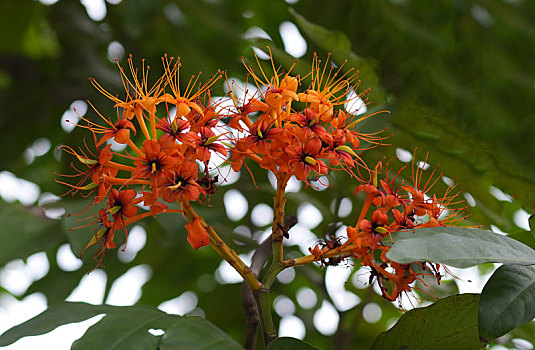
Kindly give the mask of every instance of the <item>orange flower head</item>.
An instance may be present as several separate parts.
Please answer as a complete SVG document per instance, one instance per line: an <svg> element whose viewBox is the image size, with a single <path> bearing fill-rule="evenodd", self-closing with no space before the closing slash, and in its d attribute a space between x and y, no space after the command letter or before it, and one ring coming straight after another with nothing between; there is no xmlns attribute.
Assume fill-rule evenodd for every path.
<svg viewBox="0 0 535 350"><path fill-rule="evenodd" d="M358 72L351 68L345 73L342 72L345 62L335 70L335 66L330 63L330 54L322 68L321 63L316 54L314 55L311 73L311 84L305 93L298 93L299 101L304 102L311 108L317 112L321 121L327 121L332 119L334 112L334 107L338 105L342 105L348 101L347 95L351 90L357 87L352 85L358 85ZM328 65L331 68L327 69Z"/></svg>
<svg viewBox="0 0 535 350"><path fill-rule="evenodd" d="M180 159L168 156L168 154L164 151L159 143L153 140L146 140L141 150L144 155L135 160L134 164L136 167L132 174L133 178L150 178L154 181L166 171L170 169L178 163Z"/></svg>
<svg viewBox="0 0 535 350"><path fill-rule="evenodd" d="M194 101L206 92L208 92L212 85L222 77L222 73L220 72L213 76L206 82L199 87L195 92L194 87L196 86L201 74L191 78L184 90L180 88L180 71L181 63L180 58L177 58L175 62L173 57L168 57L166 53L162 59L165 73L164 75L166 83L170 87L172 94L165 93L162 97L163 101L176 105L177 111L177 116L186 116L193 110L202 115L203 115L203 109Z"/></svg>
<svg viewBox="0 0 535 350"><path fill-rule="evenodd" d="M245 67L249 73L254 79L259 91L263 91L261 98L268 107L265 111L265 116L269 117L270 121L275 121L277 127L282 127L282 121L284 117L290 110L291 102L299 100L298 96L296 92L300 81L299 77L295 77L290 75L295 65L296 61L285 74L280 68L276 68L273 59L270 48L267 47L271 61L270 60L273 73L272 77L268 77L261 66L259 59L255 56L260 72L258 75L254 70L244 62ZM286 113L283 113L284 106L286 109Z"/></svg>

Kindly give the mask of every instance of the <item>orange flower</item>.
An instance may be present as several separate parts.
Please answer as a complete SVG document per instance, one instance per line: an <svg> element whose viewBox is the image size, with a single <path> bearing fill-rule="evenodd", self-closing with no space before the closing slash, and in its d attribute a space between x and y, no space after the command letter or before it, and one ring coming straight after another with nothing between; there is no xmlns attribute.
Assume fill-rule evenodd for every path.
<svg viewBox="0 0 535 350"><path fill-rule="evenodd" d="M286 73L281 72L280 68L275 68L270 48L266 47L270 53L271 63L273 71L273 76L269 79L264 71L257 57L255 56L261 74L257 75L255 71L242 60L248 72L254 79L259 91L263 91L261 98L263 103L256 103L265 113L260 116L264 118L269 117L270 121L275 121L275 126L282 127L282 113L284 107L288 114L290 110L291 102L299 99L296 92L300 81L298 77L291 76L290 73L296 64L294 63ZM264 109L264 105L269 107Z"/></svg>
<svg viewBox="0 0 535 350"><path fill-rule="evenodd" d="M160 136L158 141L166 148L170 148L177 141L181 143L185 143L190 142L198 136L196 134L188 131L190 127L189 122L176 116L171 123L165 118L160 119L156 126L157 129L164 131L164 134Z"/></svg>
<svg viewBox="0 0 535 350"><path fill-rule="evenodd" d="M165 87L165 76L160 77L154 85L149 88L148 79L149 66L145 66L145 60L142 61L141 77L138 77L138 69L134 66L131 54L128 59L129 68L132 78L128 77L121 66L117 63L121 73L121 78L125 91L127 95L124 101L107 91L91 77L90 80L93 86L104 95L115 103L115 107L121 107L124 111L124 119L132 120L135 116L139 124L146 139L150 139L150 135L145 123L146 113L150 122L153 136L156 137L155 121L156 105L163 101L162 97Z"/></svg>
<svg viewBox="0 0 535 350"><path fill-rule="evenodd" d="M303 113L295 113L290 115L289 119L294 122L298 125L295 132L296 136L303 142L307 142L314 138L318 138L326 143L332 140L332 136L326 131L324 126L319 124L319 117L318 113L314 110L310 108L306 108Z"/></svg>
<svg viewBox="0 0 535 350"><path fill-rule="evenodd" d="M134 164L136 167L132 174L132 178L145 178L149 177L154 184L157 178L162 175L163 172L168 170L177 165L180 159L174 158L167 155L167 153L162 150L160 143L152 140L146 140L141 149L144 155L135 160Z"/></svg>
<svg viewBox="0 0 535 350"><path fill-rule="evenodd" d="M210 238L206 230L203 226L200 220L200 217L196 217L193 221L185 225L186 229L188 232L188 236L187 240L194 249L198 249L209 244L209 240Z"/></svg>
<svg viewBox="0 0 535 350"><path fill-rule="evenodd" d="M208 162L211 157L211 150L218 153L223 157L227 157L227 150L222 144L214 142L223 135L216 135L210 128L206 127L201 127L200 130L200 138L199 138L193 142L194 147L191 148L194 152L197 159L202 162Z"/></svg>
<svg viewBox="0 0 535 350"><path fill-rule="evenodd" d="M330 64L329 56L322 68L321 62L315 54L312 65L311 76L312 82L310 88L304 93L298 93L299 101L304 102L311 108L317 112L321 121L328 121L333 117L334 111L334 106L342 105L348 101L347 94L352 89L352 85L358 84L357 77L358 72L352 68L342 75L342 72L345 62L335 71L335 67ZM331 69L326 69L329 65Z"/></svg>
<svg viewBox="0 0 535 350"><path fill-rule="evenodd" d="M131 189L118 191L112 187L107 204L108 211L111 213L114 219L116 228L122 228L124 225L124 219L126 218L135 216L137 213L139 208L135 205L142 200L136 198L137 192Z"/></svg>
<svg viewBox="0 0 535 350"><path fill-rule="evenodd" d="M116 165L116 163L110 162L113 156L110 145L108 145L101 150L97 145L97 142L95 134L93 134L95 143L96 153L91 151L87 146L87 153L81 150L82 154L78 154L75 150L67 146L60 146L59 148L70 154L74 155L80 162L89 169L81 170L73 164L71 162L71 167L78 173L74 175L67 175L57 174L66 177L82 177L75 186L58 180L56 182L67 185L72 188L63 195L70 193L75 194L80 190L92 190L100 184L100 177L105 173L113 173L112 177L117 173L118 169L114 168L108 168L108 165ZM86 184L86 180L90 179L92 181Z"/></svg>
<svg viewBox="0 0 535 350"><path fill-rule="evenodd" d="M132 122L124 118L120 119L114 124L109 128L103 128L100 132L104 133L98 144L99 146L108 140L112 138L118 143L123 144L127 144L130 139L130 128L136 134L136 130Z"/></svg>
<svg viewBox="0 0 535 350"><path fill-rule="evenodd" d="M162 100L175 105L177 109L177 116L186 116L193 110L202 115L204 114L202 108L194 101L204 93L208 91L213 84L222 77L222 73L220 72L213 76L206 82L199 87L196 92L193 92L194 88L197 84L200 74L195 78L190 79L185 90L181 90L180 85L180 71L181 63L179 58L173 63L174 58L166 55L162 58L165 73L164 74L167 84L171 90L172 94L167 93L162 96Z"/></svg>
<svg viewBox="0 0 535 350"><path fill-rule="evenodd" d="M203 188L196 182L197 176L197 163L192 161L188 161L183 163L178 167L169 171L166 176L161 178L158 182L159 189L162 199L169 203L171 203L181 199L185 199L189 201L196 201L199 199L199 195L204 192Z"/></svg>
<svg viewBox="0 0 535 350"><path fill-rule="evenodd" d="M308 185L309 184L307 179L311 170L316 176L327 174L328 169L324 162L320 159L321 155L320 154L322 146L320 139L313 139L304 144L298 143L286 146L285 150L289 159L288 164L291 164L291 173L296 176L296 178L304 182Z"/></svg>

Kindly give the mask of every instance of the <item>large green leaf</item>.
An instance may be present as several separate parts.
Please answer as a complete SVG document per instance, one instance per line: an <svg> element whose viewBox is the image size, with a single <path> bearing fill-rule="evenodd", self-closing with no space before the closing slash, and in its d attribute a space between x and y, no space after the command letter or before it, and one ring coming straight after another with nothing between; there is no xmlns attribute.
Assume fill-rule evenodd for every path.
<svg viewBox="0 0 535 350"><path fill-rule="evenodd" d="M479 349L481 345L479 340L477 315L479 295L469 294L463 294L448 297L440 300L430 306L409 311L403 315L391 329L380 334L376 339L371 348L372 350L391 349L424 349L435 350L464 349L468 350Z"/></svg>
<svg viewBox="0 0 535 350"><path fill-rule="evenodd" d="M182 349L193 350L233 350L244 349L224 332L209 322L199 317L180 318L172 324L163 337L160 346L160 350L178 350Z"/></svg>
<svg viewBox="0 0 535 350"><path fill-rule="evenodd" d="M50 307L39 315L21 324L10 329L0 336L0 346L5 346L14 342L23 337L44 334L49 332L62 325L77 322L83 321L97 315L105 313L114 307L104 306L98 306L82 303L62 302Z"/></svg>
<svg viewBox="0 0 535 350"><path fill-rule="evenodd" d="M25 258L34 253L54 247L65 241L61 230L61 226L59 221L46 218L39 207L24 207L17 203L11 204L5 203L0 201L0 221L1 225L0 236L0 254L0 266L5 265L8 261L18 258Z"/></svg>
<svg viewBox="0 0 535 350"><path fill-rule="evenodd" d="M505 265L496 270L483 289L480 300L479 309L479 330L482 336L488 340L501 336L513 329L535 318L535 266Z"/></svg>
<svg viewBox="0 0 535 350"><path fill-rule="evenodd" d="M94 305L77 302L63 302L52 306L37 316L21 324L10 329L0 336L0 346L6 346L23 337L44 334L49 332L62 325L83 321L100 314L108 314L102 320L88 330L88 338L84 335L76 345L81 346L88 344L88 348L131 349L136 347L124 347L125 343L132 345L131 341L138 341L143 338L141 333L150 339L155 337L146 331L153 325L159 328L169 324L179 316L169 316L153 307L143 306L120 307L105 305ZM119 343L110 339L117 339ZM115 322L116 326L111 325ZM112 345L116 347L108 347Z"/></svg>
<svg viewBox="0 0 535 350"><path fill-rule="evenodd" d="M150 334L148 329L167 329L179 316L169 315L153 307L139 306L131 308L125 308L108 314L97 323L89 328L81 338L74 342L71 349L76 350L90 349L129 350L133 350L158 349L158 345L162 337Z"/></svg>
<svg viewBox="0 0 535 350"><path fill-rule="evenodd" d="M307 343L295 338L287 337L282 337L276 339L271 342L266 346L266 350L313 350L317 348Z"/></svg>
<svg viewBox="0 0 535 350"><path fill-rule="evenodd" d="M530 265L535 263L535 250L513 239L484 230L459 227L435 227L433 228L420 228L410 231L397 232L392 235L394 243L386 255L389 259L401 263L408 263L416 261L433 261L456 267L463 268L483 263L494 262L508 264Z"/></svg>

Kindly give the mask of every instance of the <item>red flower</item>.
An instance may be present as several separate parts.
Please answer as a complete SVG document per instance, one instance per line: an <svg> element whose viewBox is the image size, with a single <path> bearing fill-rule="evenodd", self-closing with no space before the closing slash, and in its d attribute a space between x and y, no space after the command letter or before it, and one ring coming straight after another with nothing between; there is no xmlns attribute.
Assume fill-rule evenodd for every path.
<svg viewBox="0 0 535 350"><path fill-rule="evenodd" d="M332 140L332 136L326 130L323 126L319 124L320 118L317 112L310 108L306 108L303 113L290 114L290 120L298 124L296 132L296 136L303 142L307 142L313 138L318 138L326 143Z"/></svg>
<svg viewBox="0 0 535 350"><path fill-rule="evenodd" d="M227 151L225 147L221 144L215 142L218 138L214 132L208 127L200 127L200 138L195 144L195 151L197 159L202 162L206 162L210 160L211 156L210 150L212 150L219 153L223 156L227 156Z"/></svg>
<svg viewBox="0 0 535 350"><path fill-rule="evenodd" d="M130 139L130 128L135 134L136 130L133 123L125 118L123 118L118 120L115 124L113 124L111 128L103 129L101 132L105 133L101 138L98 144L99 146L108 140L112 138L118 143L122 144L126 144Z"/></svg>
<svg viewBox="0 0 535 350"><path fill-rule="evenodd" d="M184 143L191 142L198 136L191 132L186 132L190 127L189 122L177 117L171 123L165 118L160 119L160 120L156 126L157 129L164 131L164 134L159 137L159 141L164 148L169 148L177 141Z"/></svg>
<svg viewBox="0 0 535 350"><path fill-rule="evenodd" d="M296 178L307 183L308 184L307 178L311 170L317 175L327 174L328 169L324 162L319 159L322 145L320 139L313 139L305 144L295 145L288 145L285 149L288 155L289 159L288 163L291 167L291 173L296 176Z"/></svg>
<svg viewBox="0 0 535 350"><path fill-rule="evenodd" d="M174 169L168 172L164 178L160 178L159 183L158 181L159 192L161 196L166 202L171 203L181 199L185 199L189 201L197 201L200 194L204 192L203 188L195 181L197 177L197 165L195 162L187 161L182 164L178 169Z"/></svg>
<svg viewBox="0 0 535 350"><path fill-rule="evenodd" d="M151 181L155 181L157 177L162 175L161 174L165 171L169 170L179 162L179 159L168 156L168 154L162 150L161 144L153 140L146 140L143 144L141 150L144 154L144 156L140 156L134 163L136 167L132 174L132 178L145 178L150 177Z"/></svg>
<svg viewBox="0 0 535 350"><path fill-rule="evenodd" d="M119 192L114 188L112 188L109 197L107 204L108 210L111 213L115 223L115 228L118 229L124 227L124 218L136 216L139 208L135 205L141 201L136 199L137 192L131 189L123 190Z"/></svg>
<svg viewBox="0 0 535 350"><path fill-rule="evenodd" d="M188 232L188 237L187 239L191 246L195 249L205 246L209 244L209 240L210 238L206 230L203 226L200 220L200 217L196 217L193 221L185 225L186 229Z"/></svg>

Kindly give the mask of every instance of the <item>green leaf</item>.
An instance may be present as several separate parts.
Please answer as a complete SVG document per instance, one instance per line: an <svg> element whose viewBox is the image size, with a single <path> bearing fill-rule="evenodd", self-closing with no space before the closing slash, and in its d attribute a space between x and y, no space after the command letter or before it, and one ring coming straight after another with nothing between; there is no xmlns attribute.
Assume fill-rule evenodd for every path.
<svg viewBox="0 0 535 350"><path fill-rule="evenodd" d="M471 294L463 294L448 297L440 300L428 307L415 309L405 313L391 329L380 334L376 339L371 348L372 350L387 349L426 349L433 350L448 349L468 350L479 349L481 345L479 339L477 313L479 295Z"/></svg>
<svg viewBox="0 0 535 350"><path fill-rule="evenodd" d="M104 307L81 303L63 302L50 307L39 315L23 323L8 330L0 336L0 346L5 346L14 342L23 337L44 334L49 332L62 325L76 322L80 322L105 312Z"/></svg>
<svg viewBox="0 0 535 350"><path fill-rule="evenodd" d="M125 308L109 314L97 323L89 328L83 336L73 343L72 350L94 349L107 350L134 350L157 349L162 336L154 336L147 331L150 329L168 329L179 316L169 315L153 307L143 306L137 306L132 308Z"/></svg>
<svg viewBox="0 0 535 350"><path fill-rule="evenodd" d="M389 259L401 263L408 263L416 261L429 261L441 263L456 267L463 268L489 262L526 265L535 264L535 250L513 239L484 230L459 227L435 227L431 228L420 228L410 231L392 233L394 244L386 255Z"/></svg>
<svg viewBox="0 0 535 350"><path fill-rule="evenodd" d="M497 269L491 277L483 289L480 300L479 309L479 329L481 336L488 340L501 336L513 329L532 320L535 316L535 266L505 265Z"/></svg>
<svg viewBox="0 0 535 350"><path fill-rule="evenodd" d="M292 15L296 20L300 28L316 43L321 43L325 45L330 45L340 50L348 51L352 48L349 40L347 36L342 32L337 30L328 30L319 25L311 22L291 8L289 10Z"/></svg>
<svg viewBox="0 0 535 350"><path fill-rule="evenodd" d="M199 317L188 317L179 319L171 325L162 338L159 349L164 350L186 349L191 350L197 350L206 349L215 350L222 349L220 350L244 349L229 336L211 323Z"/></svg>
<svg viewBox="0 0 535 350"><path fill-rule="evenodd" d="M530 231L517 231L519 232L514 232L507 235L507 237L509 237L523 243L524 244L532 248L533 249L535 249L535 240L532 232Z"/></svg>
<svg viewBox="0 0 535 350"><path fill-rule="evenodd" d="M123 347L124 343L132 346L131 340L140 341L141 324L145 325L144 333L147 338L155 337L146 331L153 324L159 328L169 324L179 316L170 316L155 308L146 306L119 307L106 305L94 305L78 302L63 302L52 306L37 316L21 324L10 329L0 336L0 346L5 346L13 343L23 337L44 334L49 332L62 325L83 321L97 315L104 314L108 315L88 330L88 337L84 336L76 342L76 346L91 345L83 348L114 349L133 349L136 347ZM126 332L134 331L130 340L127 336ZM117 347L105 347L113 344ZM113 328L113 333L107 330ZM118 325L112 326L113 321ZM120 344L115 342L120 339ZM104 321L103 325L99 323ZM108 318L111 314L113 317Z"/></svg>
<svg viewBox="0 0 535 350"><path fill-rule="evenodd" d="M8 204L0 201L0 221L1 225L0 236L0 252L0 266L5 265L8 261L18 258L25 258L34 253L54 247L65 241L61 230L60 221L47 219L38 207L24 207L19 204Z"/></svg>
<svg viewBox="0 0 535 350"><path fill-rule="evenodd" d="M267 345L266 350L313 350L317 348L308 343L302 341L298 339L289 337L282 337L274 340Z"/></svg>

